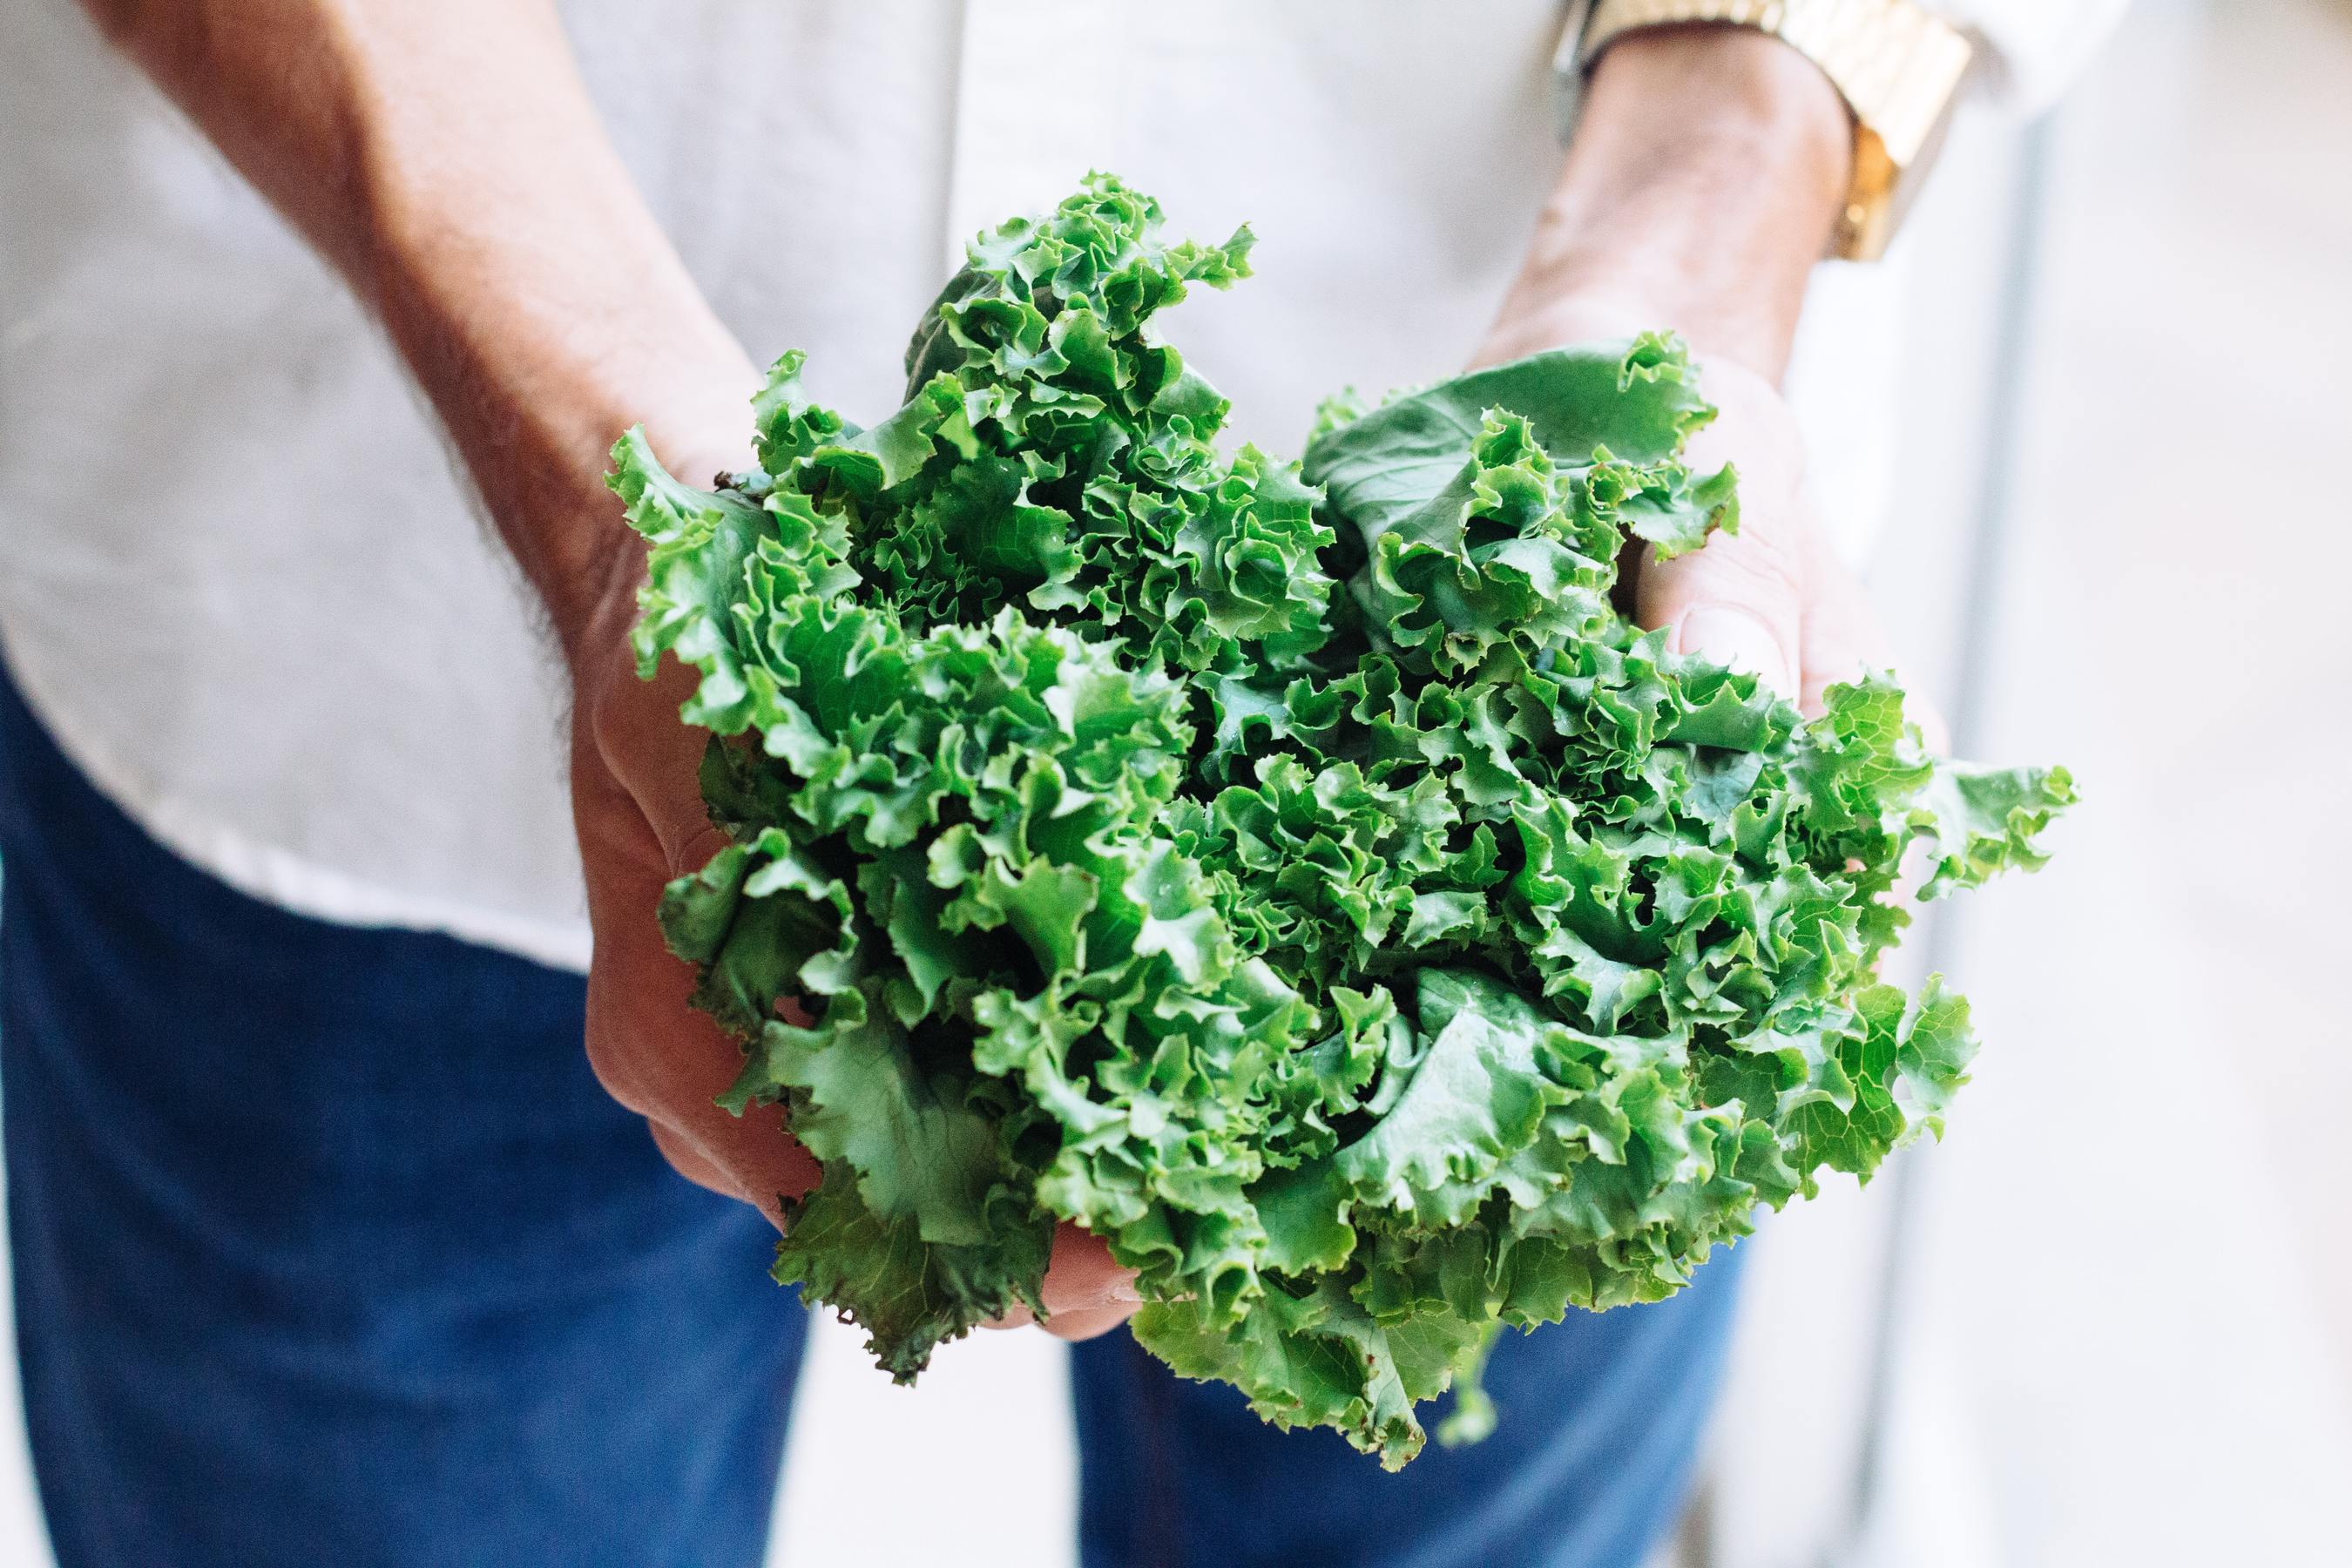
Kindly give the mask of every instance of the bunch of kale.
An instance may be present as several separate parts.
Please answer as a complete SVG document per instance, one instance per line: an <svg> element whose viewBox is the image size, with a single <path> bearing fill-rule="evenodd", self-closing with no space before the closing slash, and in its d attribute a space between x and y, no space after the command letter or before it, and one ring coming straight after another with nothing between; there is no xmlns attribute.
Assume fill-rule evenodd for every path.
<svg viewBox="0 0 2352 1568"><path fill-rule="evenodd" d="M1941 1113L1973 1050L1963 1003L1933 982L1916 998L1874 981L1873 964L1907 919L1887 900L1907 846L1932 845L1926 897L2039 859L2032 837L2072 795L2063 770L1981 771L1929 758L1885 680L1835 689L1819 719L1628 624L1611 599L1628 536L1668 556L1737 521L1731 473L1694 476L1678 454L1711 413L1673 341L1545 353L1360 411L1328 405L1300 467L1214 445L1227 405L1153 327L1191 285L1246 276L1247 230L1221 247L1162 242L1155 203L1098 175L1052 215L982 237L915 333L905 406L866 430L809 401L788 353L755 405L760 468L705 492L672 479L635 431L617 446L615 486L652 549L637 647L648 673L666 651L703 672L684 719L712 731L703 789L733 845L669 890L660 915L672 948L702 967L698 1002L744 1044L732 1107L781 1100L824 1177L793 1210L775 1272L862 1323L883 1366L909 1380L938 1343L1037 1295L1055 1220L1081 1223L1139 1275L1139 1341L1186 1375L1232 1381L1274 1422L1331 1426L1395 1466L1423 1442L1413 1408L1475 1368L1495 1330L1673 1293L1710 1250L1832 1169L1864 1175Z"/></svg>

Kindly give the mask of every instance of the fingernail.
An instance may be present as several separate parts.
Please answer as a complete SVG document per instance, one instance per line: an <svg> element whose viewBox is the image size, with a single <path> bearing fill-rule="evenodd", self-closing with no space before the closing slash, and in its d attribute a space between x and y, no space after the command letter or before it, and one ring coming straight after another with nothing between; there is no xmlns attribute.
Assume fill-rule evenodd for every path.
<svg viewBox="0 0 2352 1568"><path fill-rule="evenodd" d="M1141 1305L1143 1300L1137 1289L1132 1278L1118 1279L1111 1285L1107 1292L1107 1300L1109 1304L1121 1307L1133 1307Z"/></svg>
<svg viewBox="0 0 2352 1568"><path fill-rule="evenodd" d="M1766 625L1751 613L1735 606L1707 605L1692 610L1682 622L1679 637L1680 651L1695 654L1734 669L1756 675L1769 689L1782 697L1794 696L1794 682L1780 642Z"/></svg>

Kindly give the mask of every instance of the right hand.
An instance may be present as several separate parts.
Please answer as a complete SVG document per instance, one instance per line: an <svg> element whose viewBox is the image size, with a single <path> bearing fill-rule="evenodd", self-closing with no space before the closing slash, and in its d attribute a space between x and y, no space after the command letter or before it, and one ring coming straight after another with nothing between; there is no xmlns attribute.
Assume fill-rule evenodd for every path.
<svg viewBox="0 0 2352 1568"><path fill-rule="evenodd" d="M819 1163L789 1134L781 1108L755 1106L738 1118L713 1102L737 1078L743 1058L736 1043L688 1001L696 978L692 967L667 951L655 915L666 883L705 864L729 839L707 817L698 779L706 737L677 716L697 679L693 671L668 660L651 682L639 679L628 635L644 572L644 547L624 529L615 538L604 587L583 610L566 644L574 682L572 759L573 806L594 938L588 992L587 1047L593 1069L613 1097L645 1118L661 1152L688 1180L758 1207L780 1229L785 1225L782 1200L807 1193L820 1178ZM1071 1341L1103 1333L1130 1316L1138 1304L1130 1272L1115 1264L1103 1242L1066 1223L1058 1231L1044 1288L1049 1331ZM742 466L741 457L719 447L719 459L682 464L674 471L698 476ZM605 497L599 525L616 525ZM1034 1321L1022 1310L1003 1326Z"/></svg>

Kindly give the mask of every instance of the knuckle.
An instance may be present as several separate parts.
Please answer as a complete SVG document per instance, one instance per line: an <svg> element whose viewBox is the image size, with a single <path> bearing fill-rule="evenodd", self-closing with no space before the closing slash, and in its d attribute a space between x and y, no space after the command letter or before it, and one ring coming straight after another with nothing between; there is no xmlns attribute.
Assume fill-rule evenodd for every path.
<svg viewBox="0 0 2352 1568"><path fill-rule="evenodd" d="M653 1098L646 1093L635 1054L616 1031L592 1026L586 1036L586 1052L591 1068L605 1092L625 1108L640 1115L650 1115L654 1108Z"/></svg>
<svg viewBox="0 0 2352 1568"><path fill-rule="evenodd" d="M656 1147L680 1175L707 1189L740 1200L745 1198L741 1187L719 1163L679 1131L657 1121L649 1121L648 1125Z"/></svg>
<svg viewBox="0 0 2352 1568"><path fill-rule="evenodd" d="M1802 550L1774 531L1756 530L1712 542L1727 548L1714 564L1717 572L1757 595L1774 599L1801 600L1806 579Z"/></svg>
<svg viewBox="0 0 2352 1568"><path fill-rule="evenodd" d="M688 832L676 852L669 857L669 871L672 876L682 876L701 868L723 849L734 842L732 836L706 819L700 826Z"/></svg>

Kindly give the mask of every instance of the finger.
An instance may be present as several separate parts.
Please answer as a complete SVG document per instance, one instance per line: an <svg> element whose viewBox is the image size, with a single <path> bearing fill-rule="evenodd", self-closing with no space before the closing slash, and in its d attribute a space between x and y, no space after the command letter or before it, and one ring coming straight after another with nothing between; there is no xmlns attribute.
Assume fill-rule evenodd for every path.
<svg viewBox="0 0 2352 1568"><path fill-rule="evenodd" d="M595 705L593 742L605 770L622 784L652 830L671 877L698 868L728 840L709 821L700 786L700 770L709 742L708 732L681 721L678 709L696 692L699 673L670 658L665 659L650 682L640 682L633 667L610 673L610 679L627 682Z"/></svg>
<svg viewBox="0 0 2352 1568"><path fill-rule="evenodd" d="M1895 662L1891 642L1861 583L1816 531L1808 570L1810 599L1801 635L1800 705L1809 716L1822 711L1824 693L1830 686L1857 680L1869 672L1889 670Z"/></svg>
<svg viewBox="0 0 2352 1568"><path fill-rule="evenodd" d="M782 1204L813 1190L822 1177L822 1166L788 1131L781 1106L750 1106L739 1118L697 1091L712 1079L686 1087L675 1077L662 1087L624 1100L646 1119L656 1144L681 1174L698 1184L757 1206L780 1229L783 1227ZM731 1082L731 1067L723 1077Z"/></svg>
<svg viewBox="0 0 2352 1568"><path fill-rule="evenodd" d="M690 1006L687 997L693 978L686 966L656 948L649 963L628 966L643 978L624 995L601 994L592 1004L592 1059L627 1062L619 1099L646 1117L656 1129L656 1140L687 1177L753 1204L781 1226L781 1199L797 1197L814 1187L822 1173L819 1164L786 1131L782 1107L753 1105L737 1116L715 1102L739 1077L743 1057L733 1040Z"/></svg>
<svg viewBox="0 0 2352 1568"><path fill-rule="evenodd" d="M1788 698L1798 696L1803 610L1801 579L1780 545L1759 531L1737 536L1717 536L1696 552L1666 563L1644 563L1637 586L1636 617L1643 626L1668 628L1667 647L1757 676L1769 689Z"/></svg>
<svg viewBox="0 0 2352 1568"><path fill-rule="evenodd" d="M732 1177L720 1166L681 1134L658 1121L647 1121L653 1140L668 1163L688 1180L713 1192L740 1200L745 1196Z"/></svg>
<svg viewBox="0 0 2352 1568"><path fill-rule="evenodd" d="M1042 1293L1047 1311L1042 1325L1055 1337L1074 1342L1100 1335L1121 1324L1142 1305L1135 1286L1135 1273L1115 1263L1106 1243L1077 1226L1067 1222L1058 1225Z"/></svg>
<svg viewBox="0 0 2352 1568"><path fill-rule="evenodd" d="M1066 1342L1082 1342L1110 1331L1127 1321L1139 1308L1139 1304L1070 1311L1051 1316L1042 1326L1049 1334Z"/></svg>
<svg viewBox="0 0 2352 1568"><path fill-rule="evenodd" d="M1736 461L1741 506L1738 533L1717 533L1700 550L1670 561L1643 560L1636 575L1635 616L1643 626L1668 629L1667 647L1757 675L1769 688L1793 700L1800 692L1807 563L1799 500L1803 447L1795 422L1769 384L1733 364L1711 363L1705 368L1705 390L1722 411L1719 420L1695 437L1685 457L1695 472L1709 473Z"/></svg>
<svg viewBox="0 0 2352 1568"><path fill-rule="evenodd" d="M1001 1331L1027 1327L1043 1327L1046 1332L1067 1342L1077 1342L1101 1336L1125 1322L1139 1309L1131 1306L1104 1307L1055 1314L1042 1323L1026 1306L1017 1304L1006 1313L982 1325L988 1330Z"/></svg>
<svg viewBox="0 0 2352 1568"><path fill-rule="evenodd" d="M1074 1342L1094 1337L1119 1325L1139 1309L1142 1300L1134 1285L1135 1273L1115 1262L1105 1242L1071 1222L1058 1224L1041 1293L1046 1310L1041 1325L1056 1337ZM1016 1307L988 1325L993 1328L1013 1328L1042 1321L1027 1307Z"/></svg>
<svg viewBox="0 0 2352 1568"><path fill-rule="evenodd" d="M780 1197L798 1196L814 1187L821 1173L817 1163L785 1131L781 1107L751 1107L739 1118L714 1102L739 1077L744 1058L737 1043L690 1003L695 971L661 945L654 914L667 877L665 858L642 822L625 829L607 822L589 877L590 904L601 943L589 982L587 1044L592 1064L609 1092L657 1127L656 1141L688 1177L752 1203L781 1226Z"/></svg>

